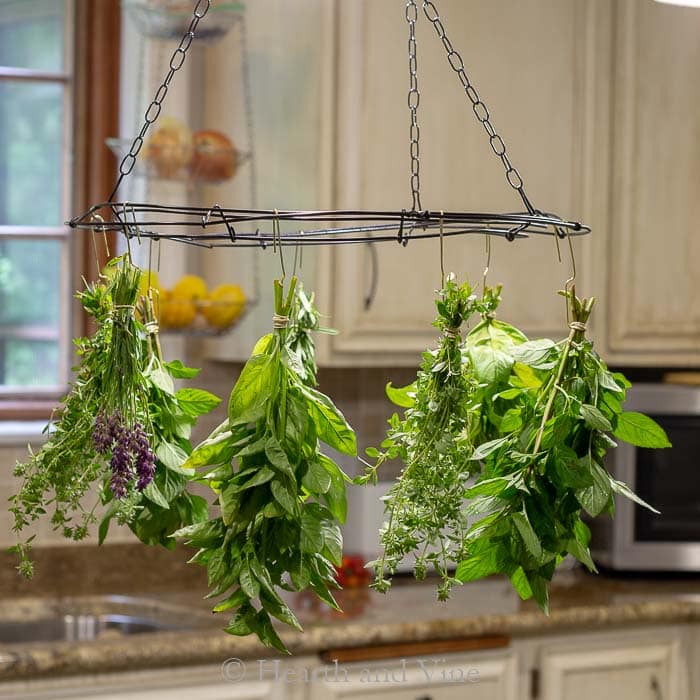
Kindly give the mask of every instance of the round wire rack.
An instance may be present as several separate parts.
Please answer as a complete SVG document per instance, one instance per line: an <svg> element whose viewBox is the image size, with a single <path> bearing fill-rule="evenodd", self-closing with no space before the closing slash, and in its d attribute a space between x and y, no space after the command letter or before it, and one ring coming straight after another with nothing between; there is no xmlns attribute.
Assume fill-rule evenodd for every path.
<svg viewBox="0 0 700 700"><path fill-rule="evenodd" d="M205 247L254 247L370 243L394 241L407 246L409 241L467 234L482 234L498 236L511 240L537 235L556 235L563 239L569 235L582 235L590 232L590 228L578 222L564 220L552 214L523 212L502 214L491 213L418 211L291 211L228 209L216 205L210 208L159 205L150 203L108 202L94 205L85 213L71 220L68 225L76 229L121 232L128 238L175 241Z"/></svg>

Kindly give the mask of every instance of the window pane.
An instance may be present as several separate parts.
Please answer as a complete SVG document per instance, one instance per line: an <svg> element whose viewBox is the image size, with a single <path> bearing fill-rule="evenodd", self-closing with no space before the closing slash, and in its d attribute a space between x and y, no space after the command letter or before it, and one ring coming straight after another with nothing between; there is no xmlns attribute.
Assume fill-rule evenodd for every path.
<svg viewBox="0 0 700 700"><path fill-rule="evenodd" d="M28 385L35 386L60 384L62 379L59 358L60 300L64 291L61 279L62 242L0 238L0 385Z"/></svg>
<svg viewBox="0 0 700 700"><path fill-rule="evenodd" d="M0 225L59 226L63 223L62 208L62 184L63 88L62 84L7 81L0 81Z"/></svg>
<svg viewBox="0 0 700 700"><path fill-rule="evenodd" d="M64 0L0 0L0 66L25 68L46 71L64 71L64 26L65 4Z"/></svg>

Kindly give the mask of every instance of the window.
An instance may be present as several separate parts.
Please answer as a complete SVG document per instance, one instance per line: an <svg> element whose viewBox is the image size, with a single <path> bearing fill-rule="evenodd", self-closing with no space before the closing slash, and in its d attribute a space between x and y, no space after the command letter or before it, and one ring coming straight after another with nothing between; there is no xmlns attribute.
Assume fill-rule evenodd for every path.
<svg viewBox="0 0 700 700"><path fill-rule="evenodd" d="M0 391L13 392L48 390L54 392L67 381L69 316L69 234L63 224L69 212L72 195L70 187L72 56L70 0L1 0L0 8Z"/></svg>
<svg viewBox="0 0 700 700"><path fill-rule="evenodd" d="M39 415L48 416L48 407L65 388L73 362L71 336L83 330L72 302L73 291L80 283L81 276L94 277L94 255L87 237L76 234L63 223L93 202L105 200L114 176L114 165L103 142L106 136L117 134L118 100L119 0L0 0L0 418L31 417L17 408L20 402L47 400Z"/></svg>

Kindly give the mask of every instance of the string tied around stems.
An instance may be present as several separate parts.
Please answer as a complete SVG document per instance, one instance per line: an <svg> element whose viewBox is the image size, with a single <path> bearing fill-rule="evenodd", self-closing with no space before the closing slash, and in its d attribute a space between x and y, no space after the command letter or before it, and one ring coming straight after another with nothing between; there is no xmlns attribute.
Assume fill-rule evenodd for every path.
<svg viewBox="0 0 700 700"><path fill-rule="evenodd" d="M278 314L273 314L273 329L284 329L288 327L289 321L289 317L284 315Z"/></svg>
<svg viewBox="0 0 700 700"><path fill-rule="evenodd" d="M588 326L584 323L579 321L573 321L569 323L569 327L570 329L575 331L586 332Z"/></svg>
<svg viewBox="0 0 700 700"><path fill-rule="evenodd" d="M453 327L445 327L443 332L446 337L453 340L460 339L460 329Z"/></svg>

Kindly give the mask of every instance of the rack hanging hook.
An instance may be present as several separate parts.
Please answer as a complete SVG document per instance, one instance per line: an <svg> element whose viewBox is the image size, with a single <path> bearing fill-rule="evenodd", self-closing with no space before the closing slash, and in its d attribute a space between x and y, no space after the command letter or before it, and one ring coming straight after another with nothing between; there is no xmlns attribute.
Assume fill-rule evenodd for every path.
<svg viewBox="0 0 700 700"><path fill-rule="evenodd" d="M440 244L439 246L440 256L441 284L441 289L444 288L445 282L444 255L444 213L441 209L440 213L439 228L440 236L439 240Z"/></svg>
<svg viewBox="0 0 700 700"><path fill-rule="evenodd" d="M369 254L369 269L370 273L369 278L369 286L363 300L363 307L366 312L371 308L375 298L378 284L379 269L378 256L375 244L371 240L367 240L367 251Z"/></svg>
<svg viewBox="0 0 700 700"><path fill-rule="evenodd" d="M483 272L482 279L483 290L485 294L487 286L487 277L489 270L491 262L491 234L487 233L485 237L486 253L486 264ZM487 223L487 229L491 225Z"/></svg>
<svg viewBox="0 0 700 700"><path fill-rule="evenodd" d="M575 284L577 271L576 270L576 260L571 237L567 232L566 236L568 244L572 269L570 277L566 281L564 291L565 291L566 311L567 324L570 323L570 304L569 295L573 292Z"/></svg>
<svg viewBox="0 0 700 700"><path fill-rule="evenodd" d="M279 253L282 276L283 281L286 277L284 259L279 220L279 213L277 209L274 209L274 214L272 223L273 225L273 252L276 252L279 248Z"/></svg>
<svg viewBox="0 0 700 700"><path fill-rule="evenodd" d="M101 224L99 227L103 237L105 252L107 259L111 256L106 231L104 224L104 218L98 214L93 214L91 217L91 221L97 221ZM101 268L97 247L96 238L97 233L96 227L92 226L91 231L92 244L95 257L96 268L96 272L99 277Z"/></svg>

